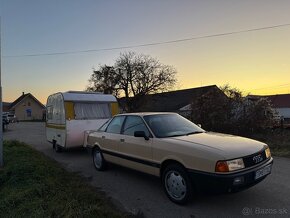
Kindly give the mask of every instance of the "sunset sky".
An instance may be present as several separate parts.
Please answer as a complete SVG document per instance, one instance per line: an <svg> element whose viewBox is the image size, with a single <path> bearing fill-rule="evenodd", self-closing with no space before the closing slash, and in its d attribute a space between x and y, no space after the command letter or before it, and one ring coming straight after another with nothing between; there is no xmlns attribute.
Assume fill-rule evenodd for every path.
<svg viewBox="0 0 290 218"><path fill-rule="evenodd" d="M246 93L259 94L267 94L290 93L290 2L283 0L188 0L106 0L0 0L0 10L2 35L2 75L3 101L12 102L24 92L30 92L44 104L47 96L55 92L73 90L84 90L92 73L92 68L96 68L101 64L112 65L121 52L132 51L150 55L158 59L163 63L175 67L178 72L178 89L195 87L215 84L219 86L227 84L238 88ZM115 50L88 52L78 52L74 51L95 50L177 40L274 26L283 24L289 24L282 27L207 38L196 39L182 42ZM41 54L64 53L62 52L75 52L61 55L36 55Z"/></svg>

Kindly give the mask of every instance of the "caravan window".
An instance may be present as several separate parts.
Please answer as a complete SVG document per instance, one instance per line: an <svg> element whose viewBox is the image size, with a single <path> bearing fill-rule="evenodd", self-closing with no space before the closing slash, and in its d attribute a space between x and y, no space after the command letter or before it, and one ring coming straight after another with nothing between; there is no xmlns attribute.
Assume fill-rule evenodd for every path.
<svg viewBox="0 0 290 218"><path fill-rule="evenodd" d="M75 119L79 120L88 119L107 119L111 117L111 108L109 103L75 103L74 105L75 115Z"/></svg>
<svg viewBox="0 0 290 218"><path fill-rule="evenodd" d="M53 116L53 107L52 106L48 106L47 109L47 120L51 120Z"/></svg>

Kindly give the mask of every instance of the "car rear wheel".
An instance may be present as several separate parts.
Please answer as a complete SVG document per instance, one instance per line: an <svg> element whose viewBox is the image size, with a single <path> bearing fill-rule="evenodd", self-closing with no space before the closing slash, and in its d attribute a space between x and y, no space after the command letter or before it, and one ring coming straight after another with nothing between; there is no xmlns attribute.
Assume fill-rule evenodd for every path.
<svg viewBox="0 0 290 218"><path fill-rule="evenodd" d="M188 202L192 197L193 192L191 183L186 171L181 165L177 164L171 164L166 167L163 173L162 177L162 181L164 189L169 199L175 203L180 204L184 204Z"/></svg>
<svg viewBox="0 0 290 218"><path fill-rule="evenodd" d="M93 161L95 168L99 171L103 171L105 169L106 165L106 164L105 160L101 151L97 146L95 149L94 147L93 154Z"/></svg>

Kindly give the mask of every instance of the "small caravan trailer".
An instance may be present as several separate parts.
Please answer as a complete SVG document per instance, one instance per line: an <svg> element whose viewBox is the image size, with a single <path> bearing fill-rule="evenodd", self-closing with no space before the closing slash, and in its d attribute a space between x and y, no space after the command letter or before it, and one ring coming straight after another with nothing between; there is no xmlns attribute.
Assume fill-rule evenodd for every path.
<svg viewBox="0 0 290 218"><path fill-rule="evenodd" d="M53 94L48 97L46 106L47 110L46 121L46 136L48 141L52 143L54 148L57 152L61 150L61 148L69 148L82 146L84 141L84 132L88 130L95 130L97 129L110 118L114 115L118 113L118 104L116 98L112 95L93 92L85 92L69 91L67 92L62 92Z"/></svg>

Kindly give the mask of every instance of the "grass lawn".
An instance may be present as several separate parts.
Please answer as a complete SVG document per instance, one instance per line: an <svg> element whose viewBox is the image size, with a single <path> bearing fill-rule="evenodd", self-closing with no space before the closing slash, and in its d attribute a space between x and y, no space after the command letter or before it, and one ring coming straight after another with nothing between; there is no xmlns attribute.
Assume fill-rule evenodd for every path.
<svg viewBox="0 0 290 218"><path fill-rule="evenodd" d="M34 150L27 145L14 141L4 141L4 157L5 165L3 169L0 169L0 217L111 217L128 217L129 215L119 211L110 203L109 199L92 187L83 179L76 174L65 171L58 163L51 160L42 154Z"/></svg>

